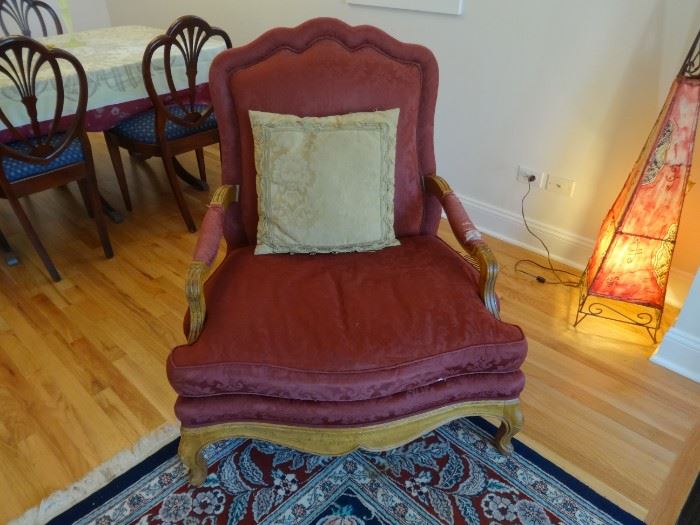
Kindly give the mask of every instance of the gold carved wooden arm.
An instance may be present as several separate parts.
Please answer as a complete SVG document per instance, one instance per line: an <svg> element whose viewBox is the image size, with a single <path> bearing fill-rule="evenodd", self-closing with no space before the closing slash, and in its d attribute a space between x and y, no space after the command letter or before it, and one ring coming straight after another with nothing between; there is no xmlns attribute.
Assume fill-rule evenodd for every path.
<svg viewBox="0 0 700 525"><path fill-rule="evenodd" d="M423 176L425 190L430 194L438 198L446 214L454 234L462 247L476 263L480 274L480 280L479 285L481 298L487 308L496 318L500 320L499 305L495 290L496 280L499 268L496 258L469 217L463 206L447 182L437 175Z"/></svg>
<svg viewBox="0 0 700 525"><path fill-rule="evenodd" d="M206 317L206 305L204 295L204 282L216 257L223 234L225 211L230 204L238 200L239 186L222 185L215 191L202 223L197 243L195 249L194 260L190 263L187 274L185 290L189 308L189 324L188 343L194 343L201 333Z"/></svg>

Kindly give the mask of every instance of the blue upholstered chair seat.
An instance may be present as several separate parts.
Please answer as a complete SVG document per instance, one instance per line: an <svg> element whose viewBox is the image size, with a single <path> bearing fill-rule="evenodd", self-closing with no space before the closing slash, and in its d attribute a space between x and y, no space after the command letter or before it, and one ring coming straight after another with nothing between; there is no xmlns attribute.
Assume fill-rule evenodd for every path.
<svg viewBox="0 0 700 525"><path fill-rule="evenodd" d="M122 122L111 130L118 135L141 143L152 144L156 144L155 119L155 108L147 111L140 113ZM171 140L185 137L200 132L216 128L217 124L215 116L213 111L200 127L192 128L182 126L170 120L166 121L165 130L167 139ZM169 113L182 118L187 114L178 105L168 106ZM206 104L194 105L194 109L203 113L208 107Z"/></svg>
<svg viewBox="0 0 700 525"><path fill-rule="evenodd" d="M66 166L84 161L84 157L81 143L79 139L75 138L63 152L58 157L48 164L25 162L13 158L5 157L2 158L2 164L5 177L11 182L17 181L57 169ZM20 141L7 144L7 146L25 154L29 154L34 146L39 142L36 138L28 141ZM59 146L64 139L64 134L56 134L51 138L50 143L55 146Z"/></svg>

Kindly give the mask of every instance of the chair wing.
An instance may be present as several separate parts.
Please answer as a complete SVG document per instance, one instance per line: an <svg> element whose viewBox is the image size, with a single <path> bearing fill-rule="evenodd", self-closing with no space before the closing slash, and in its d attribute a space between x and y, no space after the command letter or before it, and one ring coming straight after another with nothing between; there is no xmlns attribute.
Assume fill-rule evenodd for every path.
<svg viewBox="0 0 700 525"><path fill-rule="evenodd" d="M397 134L395 201L395 228L397 236L436 232L441 206L422 191L422 176L435 172L433 137L434 113L438 82L437 63L432 53L424 47L400 42L375 27L367 26L352 27L336 19L314 19L295 28L274 28L249 44L222 53L215 60L210 71L210 89L217 114L234 116L219 122L221 147L223 184L240 185L240 200L233 207L228 220L238 221L244 230L246 243L255 243L257 222L257 203L253 146L248 110L255 110L304 116L322 116L398 108L400 112ZM240 239L226 238L231 246Z"/></svg>

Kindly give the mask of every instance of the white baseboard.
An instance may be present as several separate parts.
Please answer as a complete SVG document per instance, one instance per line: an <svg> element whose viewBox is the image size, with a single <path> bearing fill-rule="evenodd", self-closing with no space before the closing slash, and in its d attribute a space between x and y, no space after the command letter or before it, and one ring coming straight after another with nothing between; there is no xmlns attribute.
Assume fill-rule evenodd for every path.
<svg viewBox="0 0 700 525"><path fill-rule="evenodd" d="M672 326L666 334L661 344L654 354L649 358L652 362L669 369L694 381L700 383L700 338Z"/></svg>
<svg viewBox="0 0 700 525"><path fill-rule="evenodd" d="M526 231L520 214L462 195L458 195L473 221L482 232L509 243L522 247L545 256L545 251L539 242ZM582 271L585 267L594 247L595 239L585 237L533 219L528 219L528 223L533 231L543 238L550 250L552 260ZM671 269L667 297L667 304L680 308L684 302L694 276L688 272Z"/></svg>

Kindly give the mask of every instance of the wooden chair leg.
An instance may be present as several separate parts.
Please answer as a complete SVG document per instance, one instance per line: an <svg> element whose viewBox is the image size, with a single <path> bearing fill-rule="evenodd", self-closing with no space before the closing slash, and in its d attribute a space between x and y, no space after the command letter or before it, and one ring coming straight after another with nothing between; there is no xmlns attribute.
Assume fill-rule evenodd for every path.
<svg viewBox="0 0 700 525"><path fill-rule="evenodd" d="M112 163L126 208L130 212L132 209L132 205L121 156L119 146L115 138L107 131L103 133L104 135Z"/></svg>
<svg viewBox="0 0 700 525"><path fill-rule="evenodd" d="M512 439L515 434L521 430L524 423L524 420L519 402L512 404L505 405L501 418L502 422L495 436L495 444L498 450L502 453L508 455L513 452Z"/></svg>
<svg viewBox="0 0 700 525"><path fill-rule="evenodd" d="M19 259L13 251L9 243L1 230L0 231L0 248L5 254L5 261L8 266L14 266L19 263Z"/></svg>
<svg viewBox="0 0 700 525"><path fill-rule="evenodd" d="M87 174L84 181L90 201L99 236L103 249L106 258L110 259L114 256L107 229L101 198L97 188L97 184L94 169L90 162L86 164Z"/></svg>
<svg viewBox="0 0 700 525"><path fill-rule="evenodd" d="M203 182L206 182L206 168L205 163L204 152L202 148L197 148L195 151L200 177Z"/></svg>
<svg viewBox="0 0 700 525"><path fill-rule="evenodd" d="M24 230L48 271L54 282L59 282L61 277L49 255L45 248L41 242L28 217L24 211L19 201L15 196L7 196L9 202L20 222Z"/></svg>
<svg viewBox="0 0 700 525"><path fill-rule="evenodd" d="M89 218L93 218L94 216L93 210L90 201L88 191L85 180L78 180L78 186Z"/></svg>
<svg viewBox="0 0 700 525"><path fill-rule="evenodd" d="M185 201L183 193L178 181L172 157L164 154L163 159L165 170L179 209L189 231L194 233L196 230L196 226Z"/></svg>
<svg viewBox="0 0 700 525"><path fill-rule="evenodd" d="M11 248L9 244L1 229L0 231L0 247L3 251L7 252L11 251Z"/></svg>
<svg viewBox="0 0 700 525"><path fill-rule="evenodd" d="M201 486L205 479L207 474L207 465L202 452L204 447L198 440L190 438L190 436L183 434L181 437L178 449L178 454L182 462L189 470L189 483L196 486Z"/></svg>

